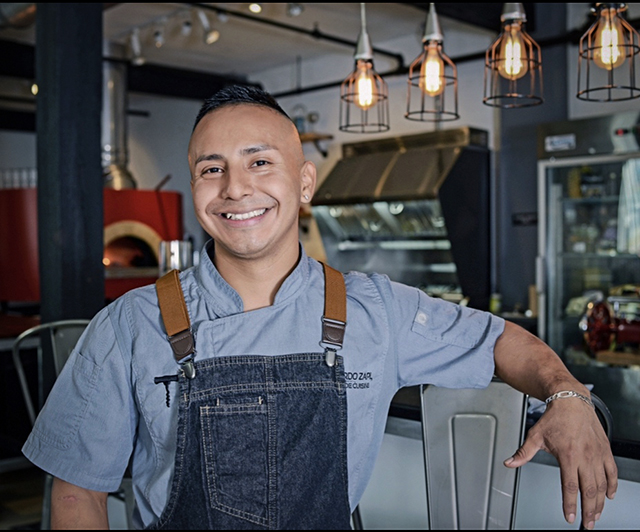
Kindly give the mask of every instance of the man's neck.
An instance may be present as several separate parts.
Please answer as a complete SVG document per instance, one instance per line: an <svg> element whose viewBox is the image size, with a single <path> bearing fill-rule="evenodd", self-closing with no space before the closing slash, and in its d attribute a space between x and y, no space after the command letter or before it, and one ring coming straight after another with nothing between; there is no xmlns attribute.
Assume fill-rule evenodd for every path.
<svg viewBox="0 0 640 532"><path fill-rule="evenodd" d="M262 259L240 259L223 254L215 254L214 262L218 271L231 287L235 289L242 299L245 312L272 305L279 289L283 282L295 268L299 260L299 248L295 247L297 253L283 254Z"/></svg>

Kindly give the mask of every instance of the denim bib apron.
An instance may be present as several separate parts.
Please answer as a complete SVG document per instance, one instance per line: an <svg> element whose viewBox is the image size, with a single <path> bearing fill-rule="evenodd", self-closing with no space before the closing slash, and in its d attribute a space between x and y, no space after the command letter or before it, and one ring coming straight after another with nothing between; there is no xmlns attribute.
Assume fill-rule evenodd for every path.
<svg viewBox="0 0 640 532"><path fill-rule="evenodd" d="M323 318L323 352L267 356L253 355L216 357L194 362L195 351L177 271L170 272L158 286L160 305L168 336L181 367L177 375L156 378L155 383L177 381L179 386L179 405L175 467L168 502L158 522L147 529L350 529L347 468L347 408L343 358L335 353L341 347L346 323L346 293L341 273L325 267L325 312ZM177 318L183 325L175 325Z"/></svg>

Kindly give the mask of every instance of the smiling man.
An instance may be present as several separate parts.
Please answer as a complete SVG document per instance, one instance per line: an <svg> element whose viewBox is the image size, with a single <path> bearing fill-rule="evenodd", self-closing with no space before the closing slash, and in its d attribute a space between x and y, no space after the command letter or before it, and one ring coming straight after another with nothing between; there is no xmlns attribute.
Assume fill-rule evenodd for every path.
<svg viewBox="0 0 640 532"><path fill-rule="evenodd" d="M606 435L594 411L587 389L569 373L556 354L545 344L525 330L494 315L433 298L418 289L391 281L385 275L339 272L308 257L298 239L299 206L312 200L316 181L316 167L304 158L296 127L272 97L255 87L227 87L205 102L197 118L188 151L193 203L200 223L210 236L197 266L180 273L170 272L153 286L132 290L98 313L78 343L52 391L22 452L33 462L55 476L52 515L53 528L107 528L107 493L117 489L127 465L131 468L139 526L151 529L350 529L350 518L369 481L383 437L390 401L400 388L424 383L453 388L484 388L495 375L521 391L548 402L548 408L512 457L505 457L505 467L521 467L542 449L555 455L560 465L564 514L570 524L576 520L579 494L583 525L592 529L602 513L606 497L613 498L617 487L617 470ZM366 376L366 382L351 382L353 375Z"/></svg>
<svg viewBox="0 0 640 532"><path fill-rule="evenodd" d="M215 240L215 263L220 274L237 289L244 302L244 309L249 310L270 305L280 284L298 261L298 217L300 204L310 202L316 183L315 166L304 158L296 127L288 118L266 106L246 105L223 107L215 113L205 114L196 126L189 147L189 163L192 176L191 186L197 218L205 230Z"/></svg>

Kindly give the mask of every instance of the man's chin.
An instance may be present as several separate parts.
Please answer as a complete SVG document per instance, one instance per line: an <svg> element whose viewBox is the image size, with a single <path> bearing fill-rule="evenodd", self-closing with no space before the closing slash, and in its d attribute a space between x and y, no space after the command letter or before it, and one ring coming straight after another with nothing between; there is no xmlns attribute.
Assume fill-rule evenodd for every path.
<svg viewBox="0 0 640 532"><path fill-rule="evenodd" d="M242 244L238 242L234 242L232 246L222 243L214 238L214 248L216 256L223 257L228 261L241 260L243 261L258 260L272 254L268 247L263 244L249 243Z"/></svg>

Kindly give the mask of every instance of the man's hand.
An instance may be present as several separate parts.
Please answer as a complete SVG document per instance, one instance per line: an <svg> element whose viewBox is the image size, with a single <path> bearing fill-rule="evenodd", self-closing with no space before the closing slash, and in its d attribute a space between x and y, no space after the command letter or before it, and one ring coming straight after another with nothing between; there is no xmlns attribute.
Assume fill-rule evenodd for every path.
<svg viewBox="0 0 640 532"><path fill-rule="evenodd" d="M611 451L610 444L600 421L592 408L579 398L564 398L550 402L542 417L528 432L526 440L513 456L505 461L505 465L512 468L519 467L530 461L539 450L543 450L553 455L559 463L561 477L564 517L570 524L576 519L578 491L581 496L582 523L586 529L593 529L603 510L605 498L613 499L617 489L617 468Z"/></svg>
<svg viewBox="0 0 640 532"><path fill-rule="evenodd" d="M611 450L610 443L593 408L578 397L552 400L539 421L529 430L524 445L504 464L510 467L518 467L530 461L539 450L544 450L556 457L560 467L564 514L567 521L572 524L576 519L578 491L581 495L582 524L588 529L592 529L602 513L606 496L612 499L617 489L617 468ZM506 321L504 332L497 341L494 353L496 375L516 389L543 401L548 397L560 391L571 390L588 397L590 391L573 376L555 352L541 340L516 324Z"/></svg>

